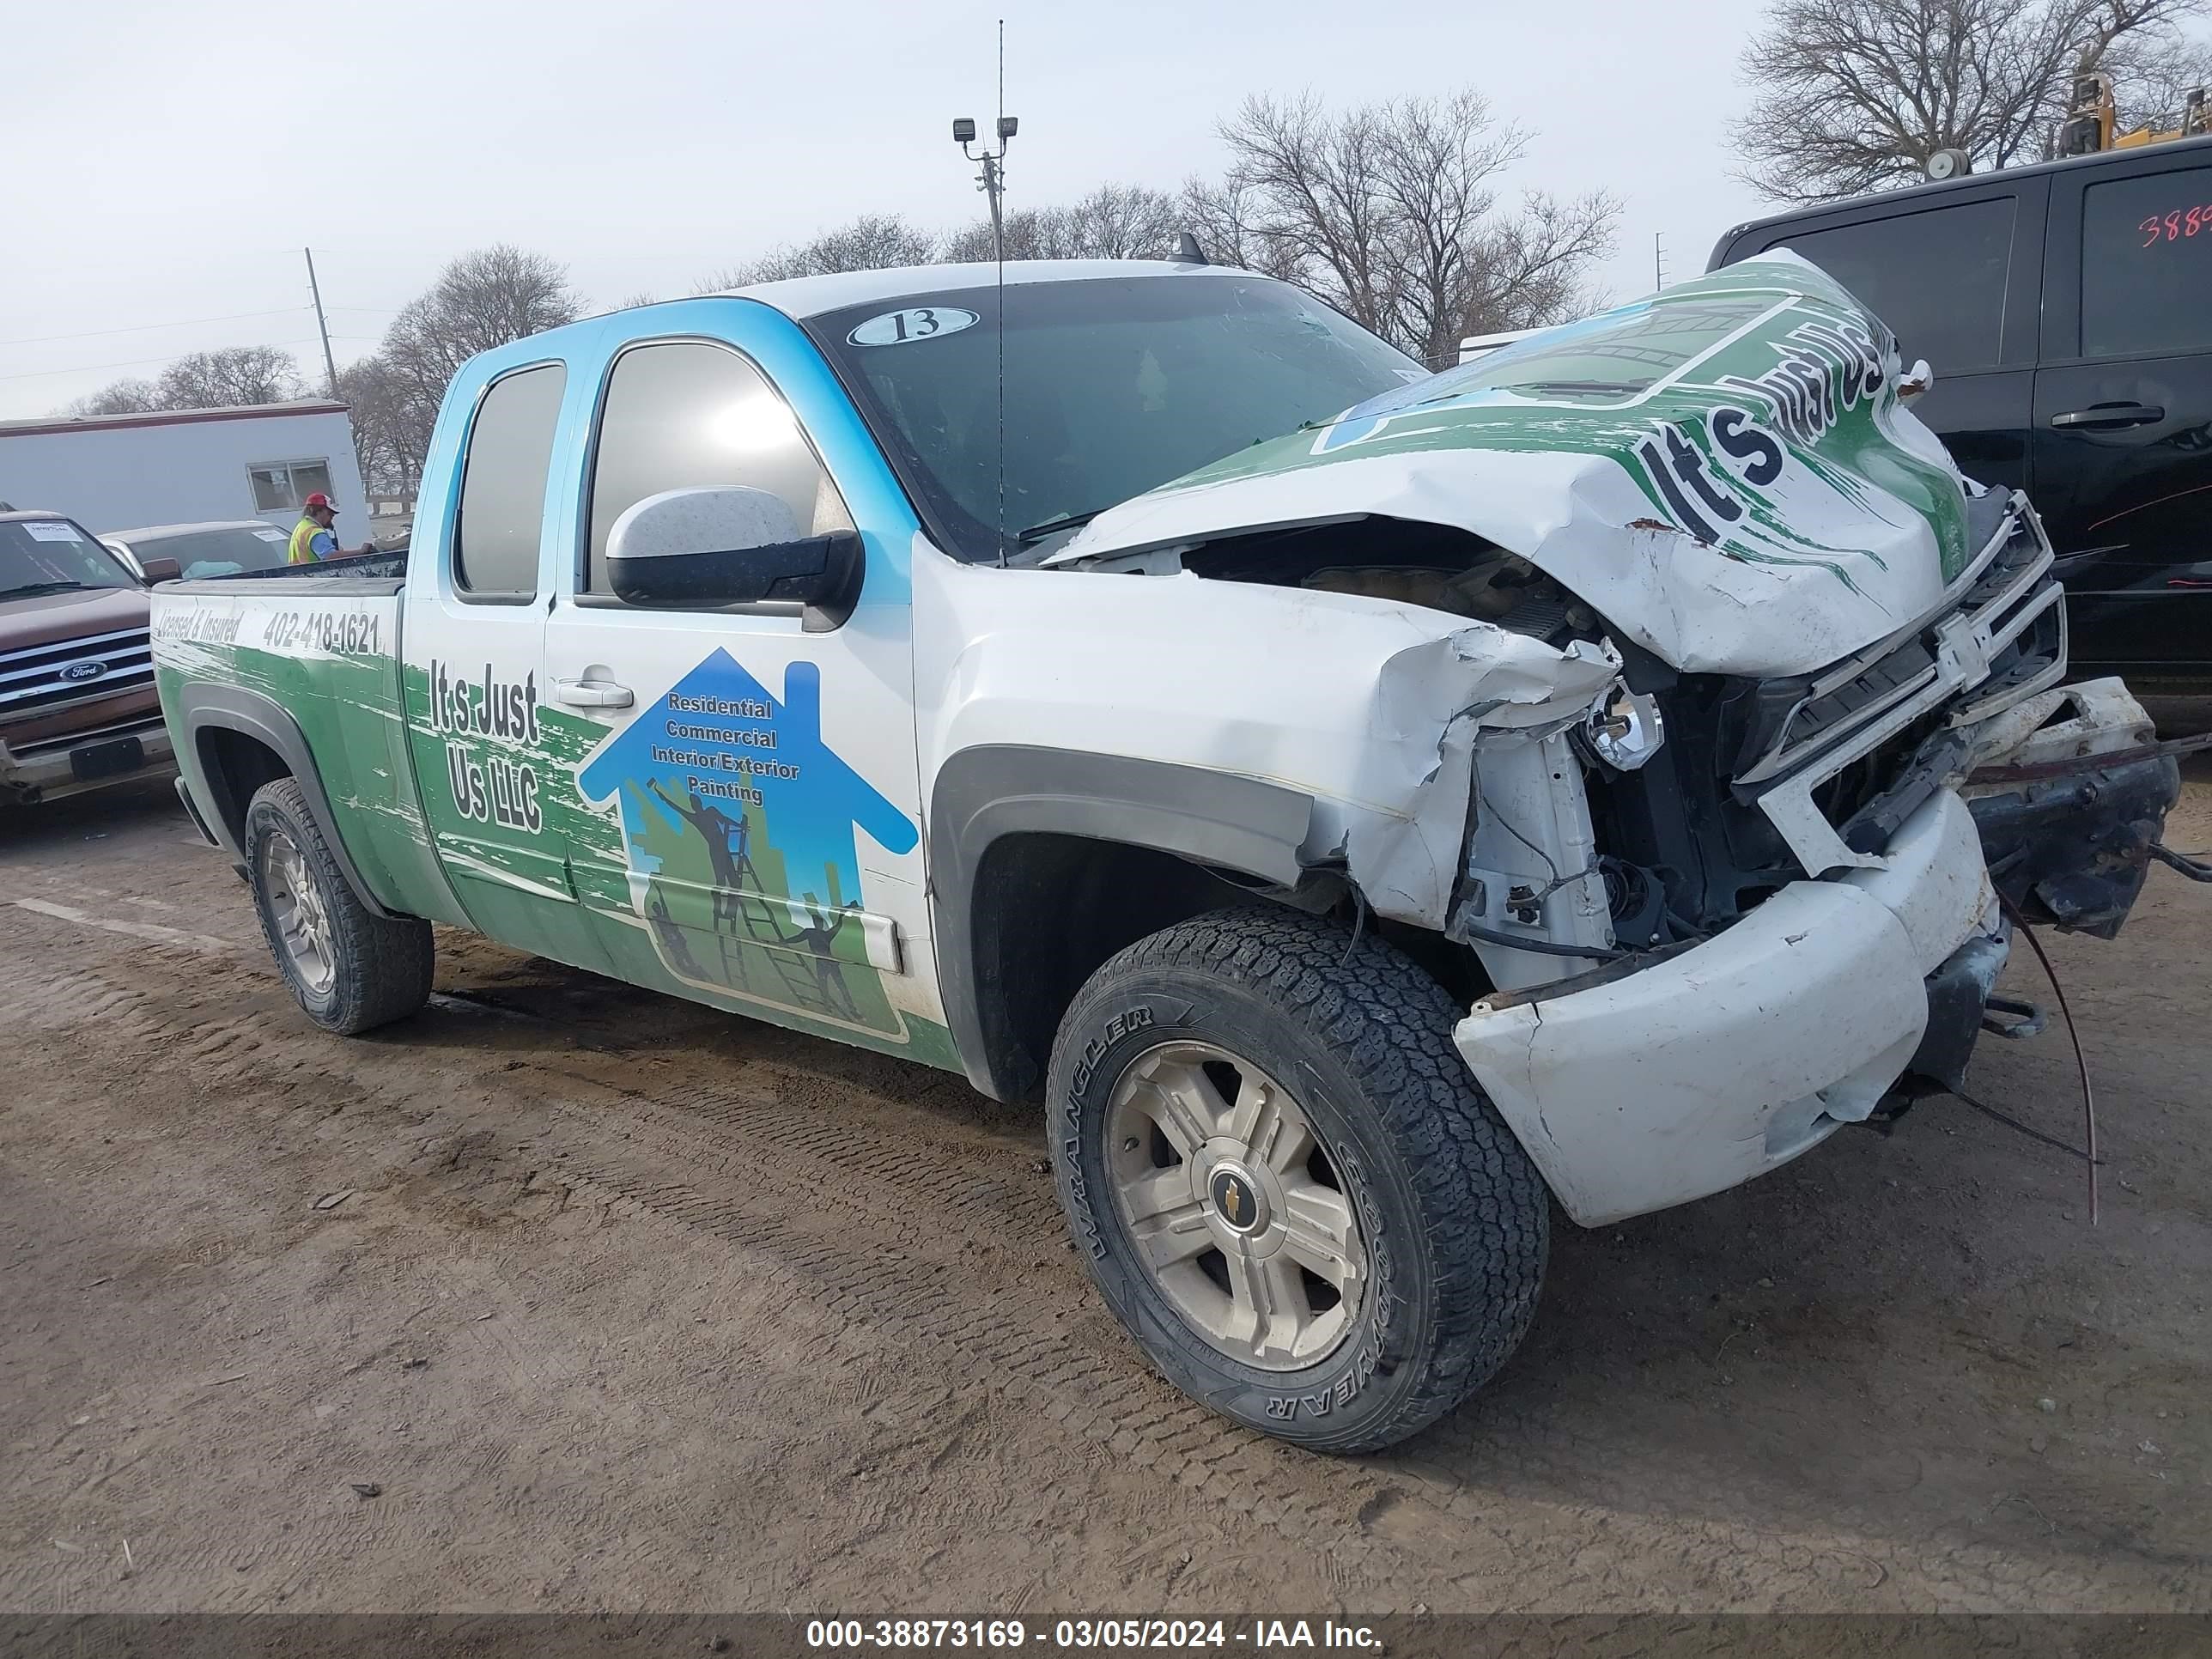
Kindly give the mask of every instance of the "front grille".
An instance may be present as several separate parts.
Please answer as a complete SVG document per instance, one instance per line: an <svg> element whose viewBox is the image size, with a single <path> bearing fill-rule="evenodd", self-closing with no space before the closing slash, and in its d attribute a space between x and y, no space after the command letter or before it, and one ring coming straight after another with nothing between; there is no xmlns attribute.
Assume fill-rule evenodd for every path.
<svg viewBox="0 0 2212 1659"><path fill-rule="evenodd" d="M1943 726L1944 714L1939 710L1924 716L1881 742L1876 747L1813 787L1810 798L1830 823L1842 827L1887 792L1926 739Z"/></svg>
<svg viewBox="0 0 2212 1659"><path fill-rule="evenodd" d="M1735 799L1759 808L1812 876L1881 854L1905 819L1967 760L1981 723L2058 680L2067 661L2063 592L2049 573L2053 558L2040 524L2022 496L2008 499L1972 574L1954 588L1945 609L1858 656L1814 674L1763 682L1739 681L1729 701L1723 746Z"/></svg>
<svg viewBox="0 0 2212 1659"><path fill-rule="evenodd" d="M149 629L143 627L90 637L53 642L0 654L0 719L11 719L98 697L106 697L152 685L154 672Z"/></svg>
<svg viewBox="0 0 2212 1659"><path fill-rule="evenodd" d="M1954 606L1884 651L1813 673L1760 682L1751 693L1737 775L1739 784L1753 785L1784 775L1937 681L1940 677L1938 626L1950 617L1966 612L1997 631L2007 617L2034 610L2045 590L2055 585L2047 575L2022 592L2016 585L2045 555L2045 543L2021 514L2006 542ZM1993 678L2017 668L2037 643L2049 644L2046 629L2030 628L2031 641L2009 645L1991 665Z"/></svg>

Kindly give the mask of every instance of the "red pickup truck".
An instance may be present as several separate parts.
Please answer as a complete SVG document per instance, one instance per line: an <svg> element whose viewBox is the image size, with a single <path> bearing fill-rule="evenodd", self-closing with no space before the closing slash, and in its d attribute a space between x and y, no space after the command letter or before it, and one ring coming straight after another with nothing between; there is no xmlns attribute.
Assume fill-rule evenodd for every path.
<svg viewBox="0 0 2212 1659"><path fill-rule="evenodd" d="M173 759L155 684L149 634L149 584L177 575L174 560L151 561L143 582L81 526L58 513L0 512L0 805L47 800L169 769Z"/></svg>

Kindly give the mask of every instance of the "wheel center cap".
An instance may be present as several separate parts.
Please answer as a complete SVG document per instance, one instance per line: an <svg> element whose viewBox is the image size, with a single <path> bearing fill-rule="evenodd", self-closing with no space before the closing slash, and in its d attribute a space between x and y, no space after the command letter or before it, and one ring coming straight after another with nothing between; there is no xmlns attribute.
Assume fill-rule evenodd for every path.
<svg viewBox="0 0 2212 1659"><path fill-rule="evenodd" d="M1222 1222L1235 1233L1247 1237L1260 1231L1267 1225L1266 1205L1260 1185L1239 1166L1229 1163L1217 1165L1209 1177L1208 1192L1211 1203Z"/></svg>

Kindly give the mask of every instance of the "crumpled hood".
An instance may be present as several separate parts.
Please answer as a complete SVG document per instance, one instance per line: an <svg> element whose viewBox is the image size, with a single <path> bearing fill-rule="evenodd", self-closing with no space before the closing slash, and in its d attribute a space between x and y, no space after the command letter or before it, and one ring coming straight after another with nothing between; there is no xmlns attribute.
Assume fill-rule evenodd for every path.
<svg viewBox="0 0 2212 1659"><path fill-rule="evenodd" d="M1680 671L1771 675L1808 672L1869 645L1924 616L1971 560L1964 482L1936 437L1896 401L1899 356L1889 330L1814 265L1781 252L1707 275L1369 401L1327 422L1261 444L1103 513L1047 563L1079 563L1270 527L1374 514L1457 526L1528 559L1595 607L1613 629Z"/></svg>

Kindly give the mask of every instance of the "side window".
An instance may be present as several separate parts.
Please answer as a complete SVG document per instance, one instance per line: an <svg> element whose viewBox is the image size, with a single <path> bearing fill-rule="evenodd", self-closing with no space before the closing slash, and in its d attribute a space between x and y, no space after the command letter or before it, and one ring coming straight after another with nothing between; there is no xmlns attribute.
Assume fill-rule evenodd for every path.
<svg viewBox="0 0 2212 1659"><path fill-rule="evenodd" d="M295 461L289 465L290 484L296 504L303 504L312 494L320 493L329 496L331 488L331 480L327 460Z"/></svg>
<svg viewBox="0 0 2212 1659"><path fill-rule="evenodd" d="M2087 357L2147 351L2189 351L2212 349L2212 167L2200 167L2136 176L2089 185L2084 194L2082 228L2081 354Z"/></svg>
<svg viewBox="0 0 2212 1659"><path fill-rule="evenodd" d="M1835 228L1781 234L1769 246L1792 249L1826 271L1891 328L1905 363L1923 356L1940 376L1998 365L2016 204L2012 198L2001 198L1936 208Z"/></svg>
<svg viewBox="0 0 2212 1659"><path fill-rule="evenodd" d="M281 465L251 467L249 471L257 513L271 513L295 509L298 504L290 486L289 469Z"/></svg>
<svg viewBox="0 0 2212 1659"><path fill-rule="evenodd" d="M311 493L330 493L331 479L327 460L319 459L253 465L248 470L255 500L255 511L263 514L298 510Z"/></svg>
<svg viewBox="0 0 2212 1659"><path fill-rule="evenodd" d="M609 381L599 428L592 487L586 592L606 592L605 549L611 526L624 510L641 500L673 489L732 485L756 487L783 498L804 536L854 528L844 505L783 398L747 360L726 347L696 342L668 342L632 348L617 358Z"/></svg>
<svg viewBox="0 0 2212 1659"><path fill-rule="evenodd" d="M543 516L555 431L565 384L565 368L557 363L512 373L495 381L483 396L471 431L463 472L453 552L455 586L466 593L532 597L536 592Z"/></svg>

